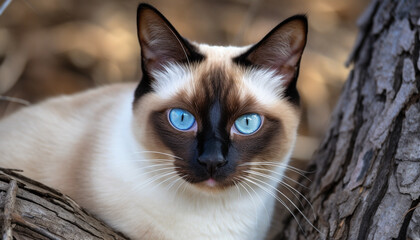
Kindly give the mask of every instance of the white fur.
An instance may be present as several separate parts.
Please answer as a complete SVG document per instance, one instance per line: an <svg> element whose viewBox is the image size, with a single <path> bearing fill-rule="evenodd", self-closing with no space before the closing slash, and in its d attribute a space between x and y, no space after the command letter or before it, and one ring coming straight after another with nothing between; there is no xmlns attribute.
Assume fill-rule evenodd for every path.
<svg viewBox="0 0 420 240"><path fill-rule="evenodd" d="M238 56L243 53L251 47L252 46L237 47L239 46L214 46L206 44L196 44L199 48L200 52L204 53L206 57L206 61L213 62L215 62L219 64L223 64L224 61L226 65L232 63L232 58Z"/></svg>
<svg viewBox="0 0 420 240"><path fill-rule="evenodd" d="M242 80L245 85L249 90L245 92L250 92L254 94L254 95L261 104L269 106L278 102L283 96L284 89L283 84L282 76L277 74L274 70L266 69L250 69L252 70L247 70L243 76Z"/></svg>
<svg viewBox="0 0 420 240"><path fill-rule="evenodd" d="M191 70L176 63L171 63L164 66L163 70L157 71L152 72L152 76L157 80L153 82L152 86L155 91L159 96L160 98L165 99L169 99L173 97L177 93L187 85L192 83L193 80Z"/></svg>
<svg viewBox="0 0 420 240"><path fill-rule="evenodd" d="M0 122L0 156L1 166L24 169L26 175L65 192L86 208L117 229L134 239L191 240L219 239L234 240L254 240L263 239L268 229L274 204L274 198L264 191L256 188L239 189L233 188L221 193L203 194L190 184L180 180L168 190L172 180L162 184L154 183L142 186L154 175L145 173L150 169L147 161L136 161L149 158L147 153L140 154L144 149L135 139L133 135L132 101L134 85L114 85L72 96L53 99L14 114ZM164 180L174 176L169 174ZM274 188L276 183L269 182ZM174 182L179 177L172 177Z"/></svg>

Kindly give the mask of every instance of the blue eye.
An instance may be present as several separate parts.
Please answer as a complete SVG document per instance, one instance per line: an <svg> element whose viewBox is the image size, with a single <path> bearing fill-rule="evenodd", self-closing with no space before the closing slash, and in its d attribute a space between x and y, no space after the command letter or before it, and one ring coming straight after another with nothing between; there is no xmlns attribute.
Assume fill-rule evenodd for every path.
<svg viewBox="0 0 420 240"><path fill-rule="evenodd" d="M169 119L171 123L176 129L181 130L187 130L191 128L194 124L195 123L195 119L193 115L187 111L182 109L176 108L172 109L171 109L169 113Z"/></svg>
<svg viewBox="0 0 420 240"><path fill-rule="evenodd" d="M234 123L237 130L241 133L247 135L251 134L255 132L260 128L262 121L260 115L259 115L255 113L249 113L251 114L247 114L243 115L237 119L236 119L235 123Z"/></svg>

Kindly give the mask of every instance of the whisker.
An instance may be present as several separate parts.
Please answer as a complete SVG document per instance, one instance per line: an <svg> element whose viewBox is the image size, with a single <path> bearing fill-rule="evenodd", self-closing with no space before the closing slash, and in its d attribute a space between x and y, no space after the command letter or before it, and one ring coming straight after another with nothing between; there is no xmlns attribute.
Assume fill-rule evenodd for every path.
<svg viewBox="0 0 420 240"><path fill-rule="evenodd" d="M234 177L233 180L233 182L235 186L236 187L239 194L239 198L242 198L242 195L240 189L238 185L238 183L240 180L236 177Z"/></svg>
<svg viewBox="0 0 420 240"><path fill-rule="evenodd" d="M291 166L291 165L279 162L274 162L266 161L264 162L248 162L240 164L239 166L246 165L268 165L283 166L289 168L287 169L292 169L298 171L298 172L303 173L310 174L316 172L314 171L307 171Z"/></svg>
<svg viewBox="0 0 420 240"><path fill-rule="evenodd" d="M138 187L136 187L136 189L137 191L142 189L151 183L157 180L167 176L171 174L175 174L174 173L173 171L170 171L164 174L155 176L151 178L144 183L143 183Z"/></svg>
<svg viewBox="0 0 420 240"><path fill-rule="evenodd" d="M182 158L171 154L157 151L142 151L138 152L134 152L133 154L149 153L152 153L164 155L168 156L182 160L183 160Z"/></svg>
<svg viewBox="0 0 420 240"><path fill-rule="evenodd" d="M181 181L181 184L179 184L175 191L175 195L179 194L178 193L178 189L179 191L180 187L187 184L187 180L186 182L183 178L186 176L184 175L182 175L180 179L183 179L185 181Z"/></svg>
<svg viewBox="0 0 420 240"><path fill-rule="evenodd" d="M186 188L188 184L182 184L184 185L183 189L181 193L181 195L184 193ZM187 175L187 179L185 180L188 180L189 179ZM187 183L187 181L184 182Z"/></svg>
<svg viewBox="0 0 420 240"><path fill-rule="evenodd" d="M273 197L285 207L293 217L296 221L298 225L302 232L304 232L304 231L297 218L293 212L291 210L285 203L283 200L282 200L272 192L267 190L266 188L255 182L247 178L245 178L243 179L252 183L256 186L260 188Z"/></svg>
<svg viewBox="0 0 420 240"><path fill-rule="evenodd" d="M158 163L160 164L156 164L144 166L140 166L139 169L143 169L141 170L155 167L164 166L173 166L173 163Z"/></svg>
<svg viewBox="0 0 420 240"><path fill-rule="evenodd" d="M298 200L302 207L303 205L303 204L297 196L292 191L296 192L296 193L304 199L309 205L313 213L314 218L316 218L315 210L314 209L310 201L300 192L292 186L284 182L280 182L280 184L286 187Z"/></svg>
<svg viewBox="0 0 420 240"><path fill-rule="evenodd" d="M246 170L248 171L244 171L244 172L255 175L267 178L268 179L275 181L276 183L280 183L280 184L284 182L281 179L277 178L274 177L267 174L261 173L256 171L250 170ZM300 201L298 197L292 192L293 195ZM284 183L286 184L289 186L291 186L287 184L288 183Z"/></svg>
<svg viewBox="0 0 420 240"><path fill-rule="evenodd" d="M124 161L117 162L113 163L119 166L121 165L124 166L129 166L130 168L141 169L146 169L155 166L168 166L173 165L174 167L174 160L166 161L167 160L163 161L158 159L128 159L128 162ZM151 163L149 164L135 164L136 163L145 163L143 162ZM133 164L135 165L126 165L131 163L135 163ZM153 161L153 160L157 160L158 161Z"/></svg>
<svg viewBox="0 0 420 240"><path fill-rule="evenodd" d="M322 234L319 229L315 227L302 211L298 208L294 202L292 201L283 193L269 184L263 181L258 179L251 176L248 176L248 178L251 178L264 184L270 187L280 194L290 202L298 211L309 224L317 231L321 234ZM303 232L303 229L302 230Z"/></svg>
<svg viewBox="0 0 420 240"><path fill-rule="evenodd" d="M163 181L160 182L156 185L152 187L152 189L157 188L157 187L171 179L173 179L173 178L178 176L175 172L171 172L175 175L171 176Z"/></svg>
<svg viewBox="0 0 420 240"><path fill-rule="evenodd" d="M269 162L246 162L248 163L244 163L237 166L251 166L255 165L262 166L260 165L270 166L281 167L296 173L301 176L308 180L308 181L313 182L304 174L309 172L306 172L297 168L290 166L286 164L277 163Z"/></svg>
<svg viewBox="0 0 420 240"><path fill-rule="evenodd" d="M134 159L130 161L139 162L146 162L155 161L170 162L174 162L174 160L172 159L156 159L150 158L152 159Z"/></svg>
<svg viewBox="0 0 420 240"><path fill-rule="evenodd" d="M239 185L247 192L251 199L251 201L253 204L255 210L254 212L255 218L255 222L258 222L258 218L257 205L254 198L250 192L248 190L242 183L246 184L243 180L242 182L238 182ZM244 177L240 177L241 180ZM250 186L247 183L248 187Z"/></svg>
<svg viewBox="0 0 420 240"><path fill-rule="evenodd" d="M287 176L284 174L274 171L270 169L261 168L255 167L253 165L252 169L258 170L262 170L270 172L274 174L281 175L282 175L282 178L286 179L293 182L293 183L297 184L301 187L307 189L308 189L308 187L297 181L292 178Z"/></svg>
<svg viewBox="0 0 420 240"><path fill-rule="evenodd" d="M174 181L169 185L168 186L166 190L167 191L168 191L178 182L183 180L183 176L185 175L180 175L182 176L178 176L180 177Z"/></svg>
<svg viewBox="0 0 420 240"><path fill-rule="evenodd" d="M165 170L170 170L178 168L179 167L172 166L170 167L160 168L149 171L143 172L136 176L141 176L146 174L150 174L151 173L160 171Z"/></svg>
<svg viewBox="0 0 420 240"><path fill-rule="evenodd" d="M314 210L312 205L308 199L301 193L290 185L286 183L280 179L273 177L269 175L265 174L250 170L251 171L245 171L245 172L263 177L270 179L279 183L287 188L299 202L301 205L302 207L303 205L303 204L299 197L293 192L295 192L305 199L306 201L310 206L315 216L315 210Z"/></svg>
<svg viewBox="0 0 420 240"><path fill-rule="evenodd" d="M255 194L258 198L262 204L265 210L267 216L270 217L270 213L269 215L267 208L266 209L265 204L257 192L250 186L245 182L243 183L246 184ZM241 178L245 179L244 177Z"/></svg>
<svg viewBox="0 0 420 240"><path fill-rule="evenodd" d="M245 184L253 191L260 201L264 208L266 213L267 217L270 218L270 215L266 207L265 208L265 204L261 198L254 189L245 182L243 183Z"/></svg>

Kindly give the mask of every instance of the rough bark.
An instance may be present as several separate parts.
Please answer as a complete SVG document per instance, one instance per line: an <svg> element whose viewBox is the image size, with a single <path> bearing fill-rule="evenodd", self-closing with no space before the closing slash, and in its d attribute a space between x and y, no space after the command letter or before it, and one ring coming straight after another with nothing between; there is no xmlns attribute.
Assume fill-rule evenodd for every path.
<svg viewBox="0 0 420 240"><path fill-rule="evenodd" d="M112 230L103 223L97 220L82 209L72 200L66 196L46 186L25 177L11 170L0 168L0 210L0 220L3 240L22 239L114 239L127 239L123 235Z"/></svg>
<svg viewBox="0 0 420 240"><path fill-rule="evenodd" d="M316 173L311 176L313 182L306 182L310 190L299 189L306 194L313 206L313 212L309 205L304 206L304 213L319 230L319 232L313 227L295 210L294 214L298 217L300 225L291 217L286 220L285 231L274 239L420 239L420 104L419 100L420 78L419 40L420 20L420 0L373 0L359 20L360 33L349 61L355 64L349 76L332 117L329 130L322 144L314 155L310 169Z"/></svg>

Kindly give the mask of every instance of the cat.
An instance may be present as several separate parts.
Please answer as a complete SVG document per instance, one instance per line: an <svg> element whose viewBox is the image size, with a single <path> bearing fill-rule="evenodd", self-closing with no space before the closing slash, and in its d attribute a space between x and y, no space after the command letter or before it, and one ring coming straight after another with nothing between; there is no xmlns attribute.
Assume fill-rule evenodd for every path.
<svg viewBox="0 0 420 240"><path fill-rule="evenodd" d="M23 109L0 121L0 163L2 167L23 169L25 175L62 191L111 226L133 239L191 240L198 239L228 239L247 240L264 239L269 228L275 201L273 194L287 167L295 141L300 116L299 95L296 87L301 57L306 44L308 23L305 15L293 16L280 23L259 42L251 46L239 47L210 46L189 41L182 37L160 12L148 4L140 4L137 11L137 25L141 54L142 79L138 85L133 83L111 85L68 96L60 96Z"/></svg>

